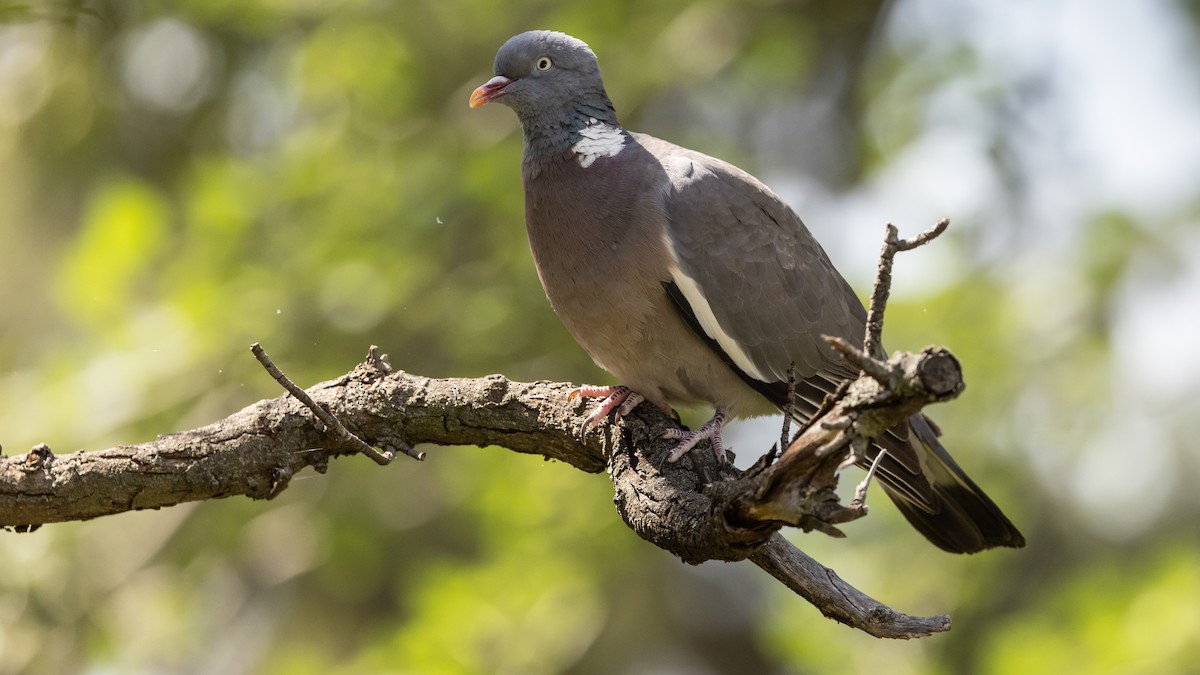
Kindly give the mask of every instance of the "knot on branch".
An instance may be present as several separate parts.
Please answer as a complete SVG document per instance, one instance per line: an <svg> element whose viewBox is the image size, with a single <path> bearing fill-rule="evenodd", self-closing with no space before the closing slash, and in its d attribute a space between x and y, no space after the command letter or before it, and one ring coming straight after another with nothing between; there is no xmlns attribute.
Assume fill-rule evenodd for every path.
<svg viewBox="0 0 1200 675"><path fill-rule="evenodd" d="M920 369L918 374L923 385L938 400L943 400L954 397L961 393L965 387L961 365L955 356L944 348L937 348L927 347L921 352L922 358L918 363Z"/></svg>
<svg viewBox="0 0 1200 675"><path fill-rule="evenodd" d="M32 448L26 455L24 460L21 464L21 470L27 473L35 473L47 468L54 458L54 454L48 445L41 443Z"/></svg>

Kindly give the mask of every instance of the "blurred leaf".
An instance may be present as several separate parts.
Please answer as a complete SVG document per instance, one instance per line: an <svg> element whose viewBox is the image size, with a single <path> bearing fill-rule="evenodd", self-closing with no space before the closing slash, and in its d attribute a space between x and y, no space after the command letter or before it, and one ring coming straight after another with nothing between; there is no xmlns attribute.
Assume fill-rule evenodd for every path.
<svg viewBox="0 0 1200 675"><path fill-rule="evenodd" d="M1178 599L1195 597L1200 591L1200 558L1190 541L1183 546L1167 547L1148 561L1118 565L1103 562L1070 577L1059 589L1051 591L1039 607L999 628L989 641L986 673L1030 672L1035 673L1071 672L1106 673L1192 673L1200 656L1200 605Z"/></svg>
<svg viewBox="0 0 1200 675"><path fill-rule="evenodd" d="M169 208L163 196L145 183L127 177L107 181L95 189L90 196L84 214L81 232L62 260L58 293L59 301L68 313L84 323L99 326L110 323L117 314L126 309L144 293L141 284L149 281L148 274L164 248L170 216Z"/></svg>

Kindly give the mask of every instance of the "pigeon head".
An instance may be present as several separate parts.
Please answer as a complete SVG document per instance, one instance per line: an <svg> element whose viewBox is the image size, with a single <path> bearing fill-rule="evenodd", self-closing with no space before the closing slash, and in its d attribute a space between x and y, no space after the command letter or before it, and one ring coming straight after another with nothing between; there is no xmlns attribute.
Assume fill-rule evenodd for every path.
<svg viewBox="0 0 1200 675"><path fill-rule="evenodd" d="M492 101L506 105L516 112L527 132L534 128L578 128L587 124L589 120L616 125L616 115L604 88L596 56L584 42L563 33L550 31L530 31L511 37L498 51L494 64L495 77L473 91L469 104L474 109Z"/></svg>

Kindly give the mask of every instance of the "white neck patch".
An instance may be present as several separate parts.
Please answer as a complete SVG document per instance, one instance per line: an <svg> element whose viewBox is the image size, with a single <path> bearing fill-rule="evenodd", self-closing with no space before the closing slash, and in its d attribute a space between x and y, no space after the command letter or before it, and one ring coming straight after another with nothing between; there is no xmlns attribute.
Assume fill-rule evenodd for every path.
<svg viewBox="0 0 1200 675"><path fill-rule="evenodd" d="M590 118L587 126L578 131L582 138L571 147L581 167L588 168L597 158L615 156L620 153L625 142L624 132L618 127L600 123L594 118Z"/></svg>

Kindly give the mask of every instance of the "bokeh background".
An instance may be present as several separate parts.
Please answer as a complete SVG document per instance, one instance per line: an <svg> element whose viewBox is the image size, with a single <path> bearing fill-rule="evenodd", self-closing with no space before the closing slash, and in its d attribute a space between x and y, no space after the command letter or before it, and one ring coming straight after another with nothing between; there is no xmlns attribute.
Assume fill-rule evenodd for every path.
<svg viewBox="0 0 1200 675"><path fill-rule="evenodd" d="M174 3L98 1L0 3L0 441L9 455L46 441L58 453L109 447L207 423L279 392L246 350L256 339L304 386L346 372L376 343L396 366L419 374L608 382L558 324L540 290L524 239L517 120L500 105L468 111L467 94L488 77L495 49L512 34L536 27L568 31L593 45L624 124L736 162L770 183L798 210L856 288L867 290L885 222L911 234L949 216L952 230L933 246L901 256L885 340L894 349L945 343L963 360L969 387L961 399L934 411L956 456L1025 531L1030 547L955 558L926 545L878 494L872 517L849 526L846 541L794 534L796 543L869 593L908 613L952 613L951 633L913 642L882 642L833 623L748 564L686 566L631 534L615 515L607 479L495 448L429 448L429 460L380 468L360 457L335 461L328 475L303 474L274 502L233 499L0 535L0 673L1186 673L1200 669L1200 348L1200 4L1192 0L894 0L583 2L182 0ZM730 440L745 459L777 438L777 419L738 425Z"/></svg>

